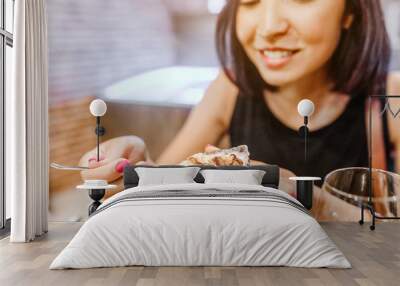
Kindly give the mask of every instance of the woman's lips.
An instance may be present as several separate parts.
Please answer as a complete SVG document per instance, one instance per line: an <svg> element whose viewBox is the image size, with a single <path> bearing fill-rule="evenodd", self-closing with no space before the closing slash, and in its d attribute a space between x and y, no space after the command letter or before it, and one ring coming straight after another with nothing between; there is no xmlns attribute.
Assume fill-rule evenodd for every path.
<svg viewBox="0 0 400 286"><path fill-rule="evenodd" d="M264 50L260 50L259 52L262 59L265 64L268 68L275 69L280 68L286 65L293 57L299 50L295 50L273 49L266 49Z"/></svg>

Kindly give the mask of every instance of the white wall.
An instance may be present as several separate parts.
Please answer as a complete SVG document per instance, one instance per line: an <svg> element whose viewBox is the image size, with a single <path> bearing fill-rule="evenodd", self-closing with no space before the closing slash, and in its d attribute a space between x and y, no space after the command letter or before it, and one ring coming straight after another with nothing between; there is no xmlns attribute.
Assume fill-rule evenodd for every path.
<svg viewBox="0 0 400 286"><path fill-rule="evenodd" d="M104 0L70 0L66 1L54 0L47 0L49 50L49 97L50 103L62 101L68 99L93 95L103 88L117 81L149 69L171 65L175 62L175 46L176 42L173 32L172 20L169 11L162 0L148 0L144 1L130 0L120 0L116 1Z"/></svg>
<svg viewBox="0 0 400 286"><path fill-rule="evenodd" d="M400 70L400 0L381 0L383 5L386 20L386 24L391 41L393 52L392 60L391 65L391 69Z"/></svg>

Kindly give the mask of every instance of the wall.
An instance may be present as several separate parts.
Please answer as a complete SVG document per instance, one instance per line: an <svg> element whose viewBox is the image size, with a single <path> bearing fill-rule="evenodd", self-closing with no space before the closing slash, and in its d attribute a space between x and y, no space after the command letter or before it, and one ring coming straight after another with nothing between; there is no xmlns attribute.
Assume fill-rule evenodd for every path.
<svg viewBox="0 0 400 286"><path fill-rule="evenodd" d="M214 41L214 33L216 16L207 12L207 0L120 0L116 1L104 0L48 0L49 72L50 128L50 160L67 164L76 164L83 153L95 146L95 139L93 131L94 121L88 110L89 101L106 87L116 82L151 69L173 65L217 66ZM151 109L143 106L137 106L133 109L118 107L118 117L126 117L129 123L120 128L114 125L106 136L114 136L126 134L136 134L144 137L155 155L160 154L163 148L174 135L185 120L188 110L179 110L164 108ZM399 56L400 52L400 0L382 0L387 18L388 29L391 37L394 53L391 68L400 70ZM51 170L50 186L52 192L72 188L81 181L78 173L67 173ZM161 128L164 132L158 132L149 127L149 122L155 118L161 121L168 117L168 126ZM111 123L118 118L109 118L103 121Z"/></svg>
<svg viewBox="0 0 400 286"><path fill-rule="evenodd" d="M117 1L101 0L48 0L49 72L50 136L50 160L60 163L75 165L83 153L95 146L94 127L94 120L87 110L90 100L106 87L118 81L152 69L173 65L217 65L213 41L214 28L216 16L208 13L205 0L188 1L182 0L121 0ZM129 134L134 134L144 137L156 157L178 130L186 118L188 110L154 109L138 106L133 114L126 114L121 106L115 114L129 118L128 126L113 126L107 129L106 137ZM52 193L72 189L80 182L79 173L63 172L51 169L50 174L50 189ZM161 118L168 118L168 127L161 135L147 127L154 112ZM107 123L113 122L113 118L105 118L104 122L107 127ZM110 106L110 115L114 106Z"/></svg>
<svg viewBox="0 0 400 286"><path fill-rule="evenodd" d="M400 70L400 1L396 0L381 0L383 5L386 19L386 24L389 35L391 40L393 56L392 55L391 70Z"/></svg>
<svg viewBox="0 0 400 286"><path fill-rule="evenodd" d="M98 90L116 81L133 75L148 69L170 65L175 62L175 39L170 15L162 0L130 1L89 0L82 1L77 0L48 0L49 66L49 82L50 104L54 104L63 100L85 96L92 95Z"/></svg>

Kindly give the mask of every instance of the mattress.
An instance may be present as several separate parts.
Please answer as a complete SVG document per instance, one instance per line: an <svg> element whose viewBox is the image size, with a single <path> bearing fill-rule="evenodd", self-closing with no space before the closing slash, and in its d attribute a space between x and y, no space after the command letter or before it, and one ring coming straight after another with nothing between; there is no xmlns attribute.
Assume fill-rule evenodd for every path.
<svg viewBox="0 0 400 286"><path fill-rule="evenodd" d="M350 268L350 264L343 254L330 239L318 223L299 202L284 192L277 189L262 186L233 184L204 184L193 183L169 185L143 186L128 189L106 200L81 228L72 240L50 265L51 269L106 267L114 267L140 265L149 266L274 266Z"/></svg>

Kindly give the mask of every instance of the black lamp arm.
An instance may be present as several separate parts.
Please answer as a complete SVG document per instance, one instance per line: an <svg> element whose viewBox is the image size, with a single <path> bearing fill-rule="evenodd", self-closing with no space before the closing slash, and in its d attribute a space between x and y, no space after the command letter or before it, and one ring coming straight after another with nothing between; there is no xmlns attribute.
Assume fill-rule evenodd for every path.
<svg viewBox="0 0 400 286"><path fill-rule="evenodd" d="M101 121L99 116L97 116L96 119L96 126L95 133L97 137L97 161L100 161L100 146L99 148L100 142L100 137L104 135L105 133L105 129L102 125L101 127Z"/></svg>
<svg viewBox="0 0 400 286"><path fill-rule="evenodd" d="M307 162L307 151L308 135L309 130L308 128L308 124L309 120L308 116L304 116L304 147L304 159L305 165Z"/></svg>

